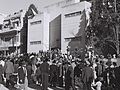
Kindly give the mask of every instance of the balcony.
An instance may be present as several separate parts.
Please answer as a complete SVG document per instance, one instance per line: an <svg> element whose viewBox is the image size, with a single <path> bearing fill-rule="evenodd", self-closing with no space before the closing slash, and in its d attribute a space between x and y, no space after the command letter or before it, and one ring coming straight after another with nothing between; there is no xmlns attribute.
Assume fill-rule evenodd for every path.
<svg viewBox="0 0 120 90"><path fill-rule="evenodd" d="M19 27L11 29L9 28L4 28L4 29L0 31L0 36L13 35L15 35L22 29Z"/></svg>
<svg viewBox="0 0 120 90"><path fill-rule="evenodd" d="M4 51L5 49L5 51L8 50L8 47L0 47L0 51Z"/></svg>
<svg viewBox="0 0 120 90"><path fill-rule="evenodd" d="M6 48L11 47L15 47L18 46L16 47L20 46L20 42L15 42L13 43L9 42L3 42L0 46L0 48Z"/></svg>

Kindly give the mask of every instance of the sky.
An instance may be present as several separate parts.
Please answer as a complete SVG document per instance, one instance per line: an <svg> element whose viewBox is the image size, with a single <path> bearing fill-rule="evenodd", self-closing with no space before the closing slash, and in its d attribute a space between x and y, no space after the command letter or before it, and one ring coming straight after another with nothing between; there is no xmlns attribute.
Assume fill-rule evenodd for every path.
<svg viewBox="0 0 120 90"><path fill-rule="evenodd" d="M47 5L55 3L59 1L63 1L61 0L0 0L0 13L8 15L9 14L13 14L11 13L17 12L22 9L27 10L30 4L33 4L38 5L36 6L40 8L41 6L41 8Z"/></svg>

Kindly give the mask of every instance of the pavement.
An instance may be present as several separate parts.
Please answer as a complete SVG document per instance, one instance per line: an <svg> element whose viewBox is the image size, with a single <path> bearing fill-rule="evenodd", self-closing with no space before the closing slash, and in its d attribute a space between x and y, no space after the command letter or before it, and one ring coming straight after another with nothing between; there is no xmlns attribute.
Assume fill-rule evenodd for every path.
<svg viewBox="0 0 120 90"><path fill-rule="evenodd" d="M29 88L29 90L33 90L31 89L37 90L41 90L41 86L37 85L30 85ZM60 87L48 87L48 90L64 90L64 88Z"/></svg>
<svg viewBox="0 0 120 90"><path fill-rule="evenodd" d="M37 85L32 85L34 84L30 85L29 84L28 90L41 90L41 86ZM19 88L17 89L18 88L9 87L9 89L7 88L3 85L1 87L0 85L0 90L21 90ZM60 87L51 87L53 88L49 87L48 86L48 90L64 90L64 88Z"/></svg>
<svg viewBox="0 0 120 90"><path fill-rule="evenodd" d="M0 84L0 90L10 90L4 86L5 85Z"/></svg>

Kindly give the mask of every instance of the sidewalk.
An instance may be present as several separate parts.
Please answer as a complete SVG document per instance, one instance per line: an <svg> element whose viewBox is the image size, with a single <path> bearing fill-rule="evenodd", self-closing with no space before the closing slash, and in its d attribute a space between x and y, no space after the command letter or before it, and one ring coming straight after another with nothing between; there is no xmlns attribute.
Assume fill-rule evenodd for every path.
<svg viewBox="0 0 120 90"><path fill-rule="evenodd" d="M32 85L31 84L29 88L28 86L28 90L41 90L41 86L40 86L33 84ZM64 88L58 87L51 87L53 88L49 87L48 86L48 90L64 90ZM2 88L0 88L0 90L21 90L18 88L19 89L14 88L10 88L8 89L4 86L2 84ZM4 89L5 88L7 89Z"/></svg>
<svg viewBox="0 0 120 90"><path fill-rule="evenodd" d="M30 85L29 86L29 87L34 89L35 90L41 90L41 86L34 84ZM56 86L58 87L48 87L48 90L64 90L64 88L60 87Z"/></svg>
<svg viewBox="0 0 120 90"><path fill-rule="evenodd" d="M10 90L4 86L5 85L0 84L0 90Z"/></svg>

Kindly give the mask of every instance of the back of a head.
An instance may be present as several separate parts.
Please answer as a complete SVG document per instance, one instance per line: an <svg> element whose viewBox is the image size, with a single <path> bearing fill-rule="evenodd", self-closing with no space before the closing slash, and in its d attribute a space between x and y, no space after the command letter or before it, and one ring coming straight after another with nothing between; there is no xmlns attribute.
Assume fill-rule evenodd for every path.
<svg viewBox="0 0 120 90"><path fill-rule="evenodd" d="M48 58L46 58L42 61L45 62L49 61L48 60Z"/></svg>
<svg viewBox="0 0 120 90"><path fill-rule="evenodd" d="M100 64L103 64L103 61L100 61Z"/></svg>
<svg viewBox="0 0 120 90"><path fill-rule="evenodd" d="M117 66L117 63L115 62L112 63L114 64L112 65Z"/></svg>
<svg viewBox="0 0 120 90"><path fill-rule="evenodd" d="M56 60L54 60L53 62L55 65L56 61Z"/></svg>

